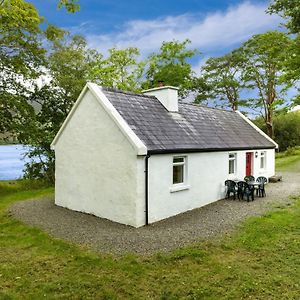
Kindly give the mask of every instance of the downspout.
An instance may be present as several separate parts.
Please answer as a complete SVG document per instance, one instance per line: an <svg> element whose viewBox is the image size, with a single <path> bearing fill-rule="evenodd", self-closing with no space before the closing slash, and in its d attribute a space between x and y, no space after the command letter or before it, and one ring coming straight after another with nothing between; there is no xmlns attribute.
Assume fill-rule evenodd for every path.
<svg viewBox="0 0 300 300"><path fill-rule="evenodd" d="M145 158L145 225L148 225L149 223L149 194L149 189L148 170L150 154L147 154Z"/></svg>

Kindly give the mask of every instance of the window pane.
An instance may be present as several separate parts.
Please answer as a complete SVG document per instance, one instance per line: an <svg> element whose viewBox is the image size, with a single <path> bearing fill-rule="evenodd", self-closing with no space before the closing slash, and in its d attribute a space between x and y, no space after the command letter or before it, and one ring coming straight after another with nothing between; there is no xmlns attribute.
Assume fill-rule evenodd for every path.
<svg viewBox="0 0 300 300"><path fill-rule="evenodd" d="M182 183L183 183L184 179L184 167L183 165L179 165L177 166L173 166L173 184Z"/></svg>
<svg viewBox="0 0 300 300"><path fill-rule="evenodd" d="M229 154L229 158L232 159L236 158L235 157L235 154Z"/></svg>
<svg viewBox="0 0 300 300"><path fill-rule="evenodd" d="M264 168L264 157L261 157L261 166L259 167Z"/></svg>
<svg viewBox="0 0 300 300"><path fill-rule="evenodd" d="M266 161L265 157L266 159L265 152L261 152L260 163L260 168L263 169L265 168Z"/></svg>
<svg viewBox="0 0 300 300"><path fill-rule="evenodd" d="M235 161L234 160L230 160L229 163L229 174L234 174L234 169Z"/></svg>
<svg viewBox="0 0 300 300"><path fill-rule="evenodd" d="M174 157L173 159L173 163L177 163L184 162L184 157Z"/></svg>

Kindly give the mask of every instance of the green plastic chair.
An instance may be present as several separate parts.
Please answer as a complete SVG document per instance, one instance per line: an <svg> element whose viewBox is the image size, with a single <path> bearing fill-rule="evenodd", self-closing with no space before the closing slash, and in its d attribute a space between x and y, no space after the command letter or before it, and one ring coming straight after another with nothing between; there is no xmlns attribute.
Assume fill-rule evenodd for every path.
<svg viewBox="0 0 300 300"><path fill-rule="evenodd" d="M257 192L260 197L265 197L266 195L265 189L265 185L268 181L266 177L261 176L259 177L258 177L256 181L260 183L260 185L258 187Z"/></svg>
<svg viewBox="0 0 300 300"><path fill-rule="evenodd" d="M251 181L255 181L255 177L251 175L250 176L246 176L244 177L244 181L248 182Z"/></svg>

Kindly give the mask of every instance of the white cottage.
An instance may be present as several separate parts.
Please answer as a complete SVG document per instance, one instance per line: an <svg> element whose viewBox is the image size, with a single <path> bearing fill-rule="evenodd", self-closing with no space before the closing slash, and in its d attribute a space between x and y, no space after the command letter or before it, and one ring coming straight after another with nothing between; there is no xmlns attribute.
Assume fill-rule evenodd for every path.
<svg viewBox="0 0 300 300"><path fill-rule="evenodd" d="M274 175L274 157L277 144L238 111L234 112L188 104L178 103L177 88L167 86L152 89L139 94L104 88L89 82L83 90L52 144L56 158L56 177L55 204L74 210L91 214L117 222L137 227L152 223L224 198L225 194L224 180L232 178L242 179L245 175L264 176L269 177Z"/></svg>

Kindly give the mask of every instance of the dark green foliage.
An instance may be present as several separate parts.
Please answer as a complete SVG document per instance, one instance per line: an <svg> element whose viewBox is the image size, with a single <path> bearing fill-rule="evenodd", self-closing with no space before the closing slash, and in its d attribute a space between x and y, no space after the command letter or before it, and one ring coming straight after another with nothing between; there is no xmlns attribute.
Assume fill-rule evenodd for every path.
<svg viewBox="0 0 300 300"><path fill-rule="evenodd" d="M274 122L274 133L275 139L279 146L280 151L284 151L290 147L299 146L300 146L300 112L292 112L287 114L276 116Z"/></svg>
<svg viewBox="0 0 300 300"><path fill-rule="evenodd" d="M279 151L284 151L291 147L300 146L300 112L296 112L284 113L277 113L274 118L274 139L279 145ZM257 118L254 122L259 128L266 132L266 125L263 118Z"/></svg>

